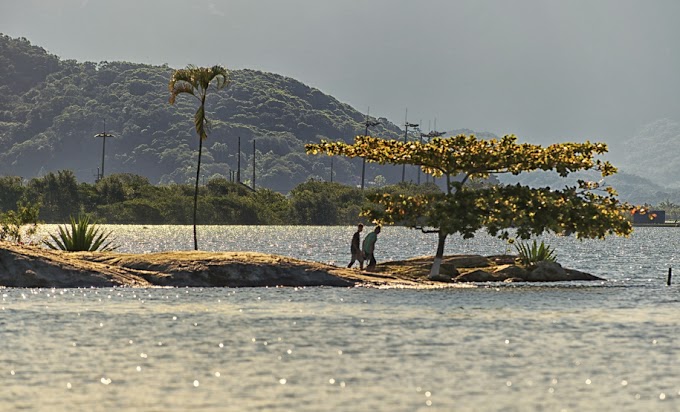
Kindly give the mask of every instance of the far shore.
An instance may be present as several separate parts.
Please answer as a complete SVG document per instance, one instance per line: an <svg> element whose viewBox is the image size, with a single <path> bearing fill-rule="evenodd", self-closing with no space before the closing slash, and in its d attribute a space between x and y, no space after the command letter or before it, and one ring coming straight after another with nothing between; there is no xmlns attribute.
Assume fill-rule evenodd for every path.
<svg viewBox="0 0 680 412"><path fill-rule="evenodd" d="M65 288L88 287L234 287L319 286L342 287L364 286L375 287L412 287L429 288L483 282L545 282L605 280L583 272L563 268L557 263L544 264L530 270L514 264L514 256L504 255L499 256L459 255L445 256L441 266L439 281L428 280L433 257L418 257L401 261L379 263L372 272L306 261L283 256L252 252L221 252L179 251L139 254L108 252L67 252L51 250L36 246L26 246L0 241L0 287L50 287Z"/></svg>

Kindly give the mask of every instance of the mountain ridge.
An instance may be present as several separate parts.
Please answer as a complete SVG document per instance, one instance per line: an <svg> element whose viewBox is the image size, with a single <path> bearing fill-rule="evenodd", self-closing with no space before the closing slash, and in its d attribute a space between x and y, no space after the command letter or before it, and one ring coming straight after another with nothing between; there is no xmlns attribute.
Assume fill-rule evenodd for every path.
<svg viewBox="0 0 680 412"><path fill-rule="evenodd" d="M0 175L13 175L28 179L56 170L71 169L80 181L92 182L100 172L102 152L105 148L105 173L137 173L155 184L188 183L195 177L197 139L192 121L196 106L190 98L180 98L174 106L168 103L167 85L173 68L128 62L80 62L62 59L25 39L0 35ZM290 77L250 69L230 70L232 85L226 90L209 94L206 108L213 127L204 146L202 170L204 181L216 176L234 179L239 165L242 181L250 182L254 176L258 185L286 193L298 184L311 179L330 180L353 186L360 185L361 160L338 157L306 156L303 145L324 139L349 141L365 131L365 115L333 97ZM672 143L680 140L680 125L670 120L659 120L641 128L638 134L625 143L626 155L618 175L610 179L624 201L653 203L665 200L680 201L680 190L672 187L676 181L665 166L679 165L672 154ZM366 163L366 184L395 183L401 179L401 167ZM405 132L385 118L378 118L380 124L368 132L384 138L403 139ZM520 175L519 179L534 185L556 185L554 177L539 174ZM496 138L494 134L461 128L449 133L473 133L482 138ZM103 131L113 134L104 147L101 139L92 136ZM417 167L406 170L406 180L416 181ZM515 177L503 181L516 182Z"/></svg>
<svg viewBox="0 0 680 412"><path fill-rule="evenodd" d="M91 137L105 130L115 136L106 141L105 171L112 173L133 173L143 175L157 183L188 182L194 174L197 142L192 121L196 107L192 99L180 98L173 107L168 102L167 84L173 70L169 67L123 62L80 63L72 60L62 60L24 39L14 39L3 35L0 39L0 63L5 63L0 78L0 88L5 96L0 102L0 174L15 174L29 179L45 171L72 169L80 180L91 181L98 172L103 143ZM276 190L287 191L297 184L313 178L330 180L330 160L304 155L304 144L326 139L347 141L364 132L365 115L317 89L285 76L248 69L230 71L232 85L225 91L208 94L207 110L212 127L204 152L203 167L206 178L216 175L228 176L238 166L237 139L241 138L241 175L251 175L244 170L252 163L252 143L254 138L257 152L257 182ZM357 185L360 161L337 158L333 172L335 181ZM373 132L389 138L397 138L401 133L399 128L383 117ZM397 179L396 168L369 165L370 175L384 174L388 181Z"/></svg>

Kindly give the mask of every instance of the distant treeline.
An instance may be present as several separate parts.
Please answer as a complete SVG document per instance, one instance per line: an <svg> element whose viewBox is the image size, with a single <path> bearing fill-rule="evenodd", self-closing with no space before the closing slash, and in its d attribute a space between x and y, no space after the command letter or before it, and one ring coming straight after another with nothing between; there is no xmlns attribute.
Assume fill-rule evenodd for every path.
<svg viewBox="0 0 680 412"><path fill-rule="evenodd" d="M55 173L49 173L42 177L24 181L20 177L0 176L0 213L16 209L18 204L40 204L39 219L47 223L65 223L79 214L89 214L99 223L122 224L191 224L194 187L190 184L152 185L146 177L132 174L115 174L107 176L93 184L78 182L73 172L68 170L62 170ZM253 190L248 186L221 178L212 178L199 188L198 224L213 225L338 225L355 224L363 220L358 216L362 207L368 206L367 195L375 192L413 194L440 190L437 186L431 183L419 185L406 183L364 190L338 183L310 181L297 185L286 195L264 188Z"/></svg>
<svg viewBox="0 0 680 412"><path fill-rule="evenodd" d="M0 175L16 175L30 178L65 169L72 170L80 181L93 182L98 174L103 146L102 139L92 136L104 131L113 135L106 140L106 173L131 173L146 176L154 184L188 183L194 180L198 140L193 126L194 102L183 98L174 105L168 104L168 85L173 69L166 65L157 66L127 62L82 62L63 60L26 40L0 35ZM226 178L235 170L255 167L258 184L285 193L298 184L312 179L324 180L333 174L333 180L347 184L359 184L363 164L357 159L335 158L333 166L329 158L305 156L304 144L326 139L352 141L356 135L365 133L365 115L317 89L290 78L270 73L244 69L230 71L231 87L208 96L206 109L212 122L211 132L203 147L202 172L207 178L219 176ZM376 175L384 176L389 183L399 182L402 168L369 163L366 167L366 184L372 184ZM386 119L372 119L381 121L370 132L385 138L404 138L401 130ZM416 168L408 168L406 180L415 180Z"/></svg>

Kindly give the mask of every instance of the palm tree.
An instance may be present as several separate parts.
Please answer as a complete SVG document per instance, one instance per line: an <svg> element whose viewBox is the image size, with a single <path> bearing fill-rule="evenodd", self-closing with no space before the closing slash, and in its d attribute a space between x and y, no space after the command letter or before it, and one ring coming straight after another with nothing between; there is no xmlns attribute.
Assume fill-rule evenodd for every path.
<svg viewBox="0 0 680 412"><path fill-rule="evenodd" d="M678 217L680 210L680 206L672 202L668 199L660 203L657 207L658 210L662 210L666 212L666 217L673 220L677 222Z"/></svg>
<svg viewBox="0 0 680 412"><path fill-rule="evenodd" d="M173 105L178 95L185 93L193 95L199 102L199 106L194 116L194 123L196 131L199 137L199 143L198 162L195 187L193 214L193 223L194 249L198 251L197 234L196 228L197 222L197 203L200 173L201 159L203 140L207 138L210 125L205 112L205 101L210 85L214 82L215 89L220 90L230 85L229 72L222 66L214 66L209 68L190 65L183 69L179 69L174 72L169 83L169 90L171 94L169 101Z"/></svg>

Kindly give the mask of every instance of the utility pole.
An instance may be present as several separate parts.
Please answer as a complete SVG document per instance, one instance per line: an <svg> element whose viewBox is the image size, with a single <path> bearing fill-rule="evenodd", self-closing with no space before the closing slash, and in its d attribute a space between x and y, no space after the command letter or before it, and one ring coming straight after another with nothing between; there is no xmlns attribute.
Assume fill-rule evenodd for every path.
<svg viewBox="0 0 680 412"><path fill-rule="evenodd" d="M238 149L237 164L236 179L237 183L241 182L240 172L241 168L241 139L239 135L238 137Z"/></svg>
<svg viewBox="0 0 680 412"><path fill-rule="evenodd" d="M422 144L422 138L426 136L428 143L430 142L432 138L440 137L445 134L443 133L445 132L439 132L435 130L431 130L431 131L426 134L420 133L421 142ZM418 183L420 183L420 170L419 173L418 178ZM426 181L429 181L429 175L426 175ZM435 119L435 128L436 130L436 117ZM435 182L433 176L433 183Z"/></svg>
<svg viewBox="0 0 680 412"><path fill-rule="evenodd" d="M421 168L419 166L418 170L417 181L417 185L420 185ZM422 147L423 139L423 132L419 133L420 138L419 141L419 142ZM422 124L422 119L421 122Z"/></svg>
<svg viewBox="0 0 680 412"><path fill-rule="evenodd" d="M333 183L333 169L334 163L332 155L330 158L330 182Z"/></svg>
<svg viewBox="0 0 680 412"><path fill-rule="evenodd" d="M405 128L404 143L408 142L407 141L408 133L408 129L409 127L416 128L420 125L408 123L407 118L408 111L406 108L405 124ZM405 180L405 164L403 164L402 167L402 175L401 182L403 183Z"/></svg>
<svg viewBox="0 0 680 412"><path fill-rule="evenodd" d="M256 165L256 153L255 138L253 138L253 161L252 168L253 166L252 175L252 187L254 191L256 187L256 185L255 187L256 175L255 167Z"/></svg>
<svg viewBox="0 0 680 412"><path fill-rule="evenodd" d="M370 107L368 107L365 123L365 131L364 136L368 136L368 128L370 127L374 127L380 124L380 122L376 121L370 120L369 115L370 111ZM362 159L362 165L361 184L361 188L362 192L364 190L365 174L366 160L364 156Z"/></svg>
<svg viewBox="0 0 680 412"><path fill-rule="evenodd" d="M432 124L431 120L428 120L428 133L432 131ZM429 181L429 174L426 174L426 183L430 182ZM428 138L428 142L429 144L429 140Z"/></svg>
<svg viewBox="0 0 680 412"><path fill-rule="evenodd" d="M94 137L102 137L103 139L102 154L101 164L101 168L100 173L98 173L97 181L103 179L104 175L105 153L105 149L106 137L113 137L113 134L108 133L106 132L106 128L105 119L104 121L104 131L100 133L95 134Z"/></svg>

